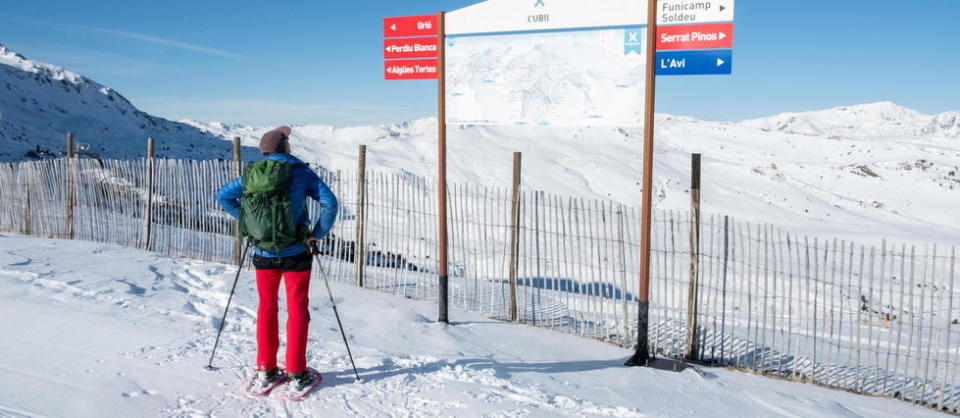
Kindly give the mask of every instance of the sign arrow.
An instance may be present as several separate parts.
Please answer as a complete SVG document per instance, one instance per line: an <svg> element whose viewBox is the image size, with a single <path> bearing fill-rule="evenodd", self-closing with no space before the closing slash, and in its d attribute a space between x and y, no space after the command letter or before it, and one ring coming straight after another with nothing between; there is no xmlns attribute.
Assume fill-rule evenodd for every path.
<svg viewBox="0 0 960 418"><path fill-rule="evenodd" d="M658 28L657 50L684 50L707 49L732 48L734 39L734 23L725 23L704 24L696 25L671 25ZM713 65L713 60L709 60L707 65Z"/></svg>
<svg viewBox="0 0 960 418"><path fill-rule="evenodd" d="M420 16L413 16L391 17L384 18L382 27L384 35L389 38L396 37L433 36L439 35L439 19L438 15L424 15Z"/></svg>
<svg viewBox="0 0 960 418"><path fill-rule="evenodd" d="M440 42L439 38L435 36L429 37L408 38L398 39L388 39L384 40L384 50L385 48L384 58L389 60L396 59L430 58L439 56Z"/></svg>
<svg viewBox="0 0 960 418"><path fill-rule="evenodd" d="M733 61L732 50L706 50L684 51L658 51L657 56L658 67L656 73L659 76L702 75L727 75L732 73Z"/></svg>
<svg viewBox="0 0 960 418"><path fill-rule="evenodd" d="M432 79L437 79L439 72L439 59L420 59L392 61L386 61L384 65L384 74L386 80Z"/></svg>
<svg viewBox="0 0 960 418"><path fill-rule="evenodd" d="M736 0L659 0L662 5L662 13L658 13L658 24L665 25L696 24L710 23L729 22L734 20Z"/></svg>

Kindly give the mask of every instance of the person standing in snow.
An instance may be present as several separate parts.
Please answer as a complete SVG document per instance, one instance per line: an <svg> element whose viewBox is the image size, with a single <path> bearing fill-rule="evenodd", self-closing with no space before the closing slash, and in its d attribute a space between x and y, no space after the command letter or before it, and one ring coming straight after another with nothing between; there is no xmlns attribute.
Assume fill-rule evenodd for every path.
<svg viewBox="0 0 960 418"><path fill-rule="evenodd" d="M308 296L312 265L311 249L315 242L323 239L332 230L338 210L337 197L309 166L292 155L289 140L291 129L285 126L265 133L260 140L260 150L265 158L246 167L243 176L224 185L217 194L217 200L227 213L240 220L242 234L254 248L253 263L256 269L258 300L256 339L257 345L256 374L251 385L251 391L266 391L289 378L294 390L298 392L316 385L319 381L307 370L306 359L307 334L310 319ZM287 321L286 374L276 365L279 346L278 313L278 294L281 281L285 284L288 317ZM318 220L311 226L307 208L307 197L319 202L321 208Z"/></svg>

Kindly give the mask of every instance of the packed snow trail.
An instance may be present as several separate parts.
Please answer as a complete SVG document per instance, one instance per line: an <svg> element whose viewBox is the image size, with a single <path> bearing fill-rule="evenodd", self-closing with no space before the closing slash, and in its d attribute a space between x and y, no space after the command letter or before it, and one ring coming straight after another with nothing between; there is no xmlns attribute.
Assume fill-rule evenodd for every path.
<svg viewBox="0 0 960 418"><path fill-rule="evenodd" d="M233 267L189 260L165 258L142 251L95 243L47 240L0 234L0 363L0 416L326 416L405 417L434 416L761 416L935 416L936 412L894 400L873 398L719 369L678 373L620 367L630 350L537 328L503 323L460 311L451 312L456 325L446 326L434 323L435 305L342 285L333 286L363 382L357 385L321 282L314 280L311 298L312 322L308 363L324 373L324 385L302 403L286 403L275 397L254 400L241 394L254 357L255 296L251 271L243 273L215 363L219 372L203 371L232 282Z"/></svg>

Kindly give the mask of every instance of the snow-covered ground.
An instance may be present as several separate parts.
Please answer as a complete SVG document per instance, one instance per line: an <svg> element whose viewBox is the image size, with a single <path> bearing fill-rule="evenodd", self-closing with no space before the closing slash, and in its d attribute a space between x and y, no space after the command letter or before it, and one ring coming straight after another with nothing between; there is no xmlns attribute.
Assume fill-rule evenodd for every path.
<svg viewBox="0 0 960 418"><path fill-rule="evenodd" d="M309 363L325 373L325 385L306 402L295 404L272 399L248 399L239 394L241 382L251 371L255 304L251 273L243 272L216 363L218 372L203 371L233 279L234 267L189 260L164 258L151 253L102 244L37 239L5 234L0 237L0 335L6 336L0 342L0 416L502 416L934 416L938 413L895 400L862 396L720 369L687 370L681 373L620 367L629 350L532 327L501 323L461 311L453 311L454 326L434 324L435 305L337 284L333 286L364 383L356 384L321 282L313 281Z"/></svg>

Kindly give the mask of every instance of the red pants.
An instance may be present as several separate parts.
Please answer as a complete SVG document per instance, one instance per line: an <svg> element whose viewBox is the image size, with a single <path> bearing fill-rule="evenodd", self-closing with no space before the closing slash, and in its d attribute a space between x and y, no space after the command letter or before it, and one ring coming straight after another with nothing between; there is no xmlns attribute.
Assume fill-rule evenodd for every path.
<svg viewBox="0 0 960 418"><path fill-rule="evenodd" d="M256 270L256 277L259 300L257 316L257 369L262 370L269 370L277 367L277 354L279 347L278 310L278 295L281 278L285 283L288 316L287 323L286 371L292 373L306 371L306 349L308 329L310 319L308 301L311 271L289 272L281 272L281 270Z"/></svg>

